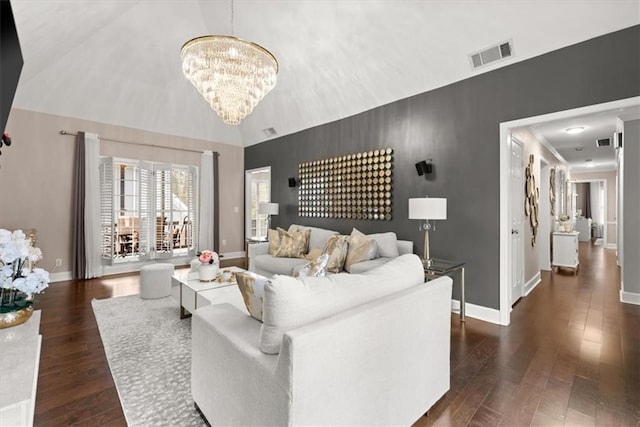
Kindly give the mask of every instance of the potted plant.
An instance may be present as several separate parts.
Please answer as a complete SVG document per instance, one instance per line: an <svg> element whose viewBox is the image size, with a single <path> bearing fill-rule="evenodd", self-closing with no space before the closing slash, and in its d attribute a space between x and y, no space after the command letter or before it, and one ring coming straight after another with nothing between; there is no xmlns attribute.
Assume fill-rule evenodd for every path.
<svg viewBox="0 0 640 427"><path fill-rule="evenodd" d="M0 229L0 329L17 325L25 322L31 317L33 310L33 295L43 292L48 286L50 280L48 272L43 269L35 267L35 263L42 258L42 251L33 245L31 239L21 230L11 231L4 229Z"/></svg>
<svg viewBox="0 0 640 427"><path fill-rule="evenodd" d="M199 260L201 264L198 268L198 276L201 281L213 281L216 277L218 273L219 267L219 256L216 252L209 250L203 250L197 254Z"/></svg>

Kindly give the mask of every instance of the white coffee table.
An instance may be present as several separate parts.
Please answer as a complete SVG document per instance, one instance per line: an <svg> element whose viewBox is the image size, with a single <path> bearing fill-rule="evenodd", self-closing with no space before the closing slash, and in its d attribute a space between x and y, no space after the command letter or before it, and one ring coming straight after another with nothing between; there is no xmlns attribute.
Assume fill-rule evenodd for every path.
<svg viewBox="0 0 640 427"><path fill-rule="evenodd" d="M190 316L196 309L206 305L210 305L215 297L216 300L220 299L220 302L230 302L237 306L238 299L242 303L242 297L237 287L237 281L217 281L203 282L198 279L197 273L185 272L180 271L174 274L173 280L178 282L180 289L180 318L184 318ZM220 269L220 272L225 271L229 271L234 273L245 272L247 271L238 267L229 267Z"/></svg>
<svg viewBox="0 0 640 427"><path fill-rule="evenodd" d="M0 426L32 426L33 422L42 337L39 333L41 311L36 309L28 321L20 325L0 330L0 370L2 377L0 391Z"/></svg>

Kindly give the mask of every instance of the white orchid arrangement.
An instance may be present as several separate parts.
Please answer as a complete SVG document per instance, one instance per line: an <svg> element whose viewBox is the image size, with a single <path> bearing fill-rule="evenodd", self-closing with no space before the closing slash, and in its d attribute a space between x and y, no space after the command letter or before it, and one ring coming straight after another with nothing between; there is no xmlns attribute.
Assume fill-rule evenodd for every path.
<svg viewBox="0 0 640 427"><path fill-rule="evenodd" d="M31 241L21 229L11 232L5 229L0 229L0 288L2 295L0 302L3 311L24 307L32 304L28 299L46 289L50 280L48 271L35 267L35 263L42 258L42 253L39 248L32 246Z"/></svg>

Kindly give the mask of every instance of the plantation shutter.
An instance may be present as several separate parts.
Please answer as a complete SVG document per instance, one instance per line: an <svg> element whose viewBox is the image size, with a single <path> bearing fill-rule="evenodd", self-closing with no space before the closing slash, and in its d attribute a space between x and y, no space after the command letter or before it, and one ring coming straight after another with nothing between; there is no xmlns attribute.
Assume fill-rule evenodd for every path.
<svg viewBox="0 0 640 427"><path fill-rule="evenodd" d="M198 168L191 166L189 169L189 185L188 189L189 199L188 205L189 211L188 220L189 218L188 235L188 241L189 255L191 256L195 255L197 244L197 226L198 228L197 219L198 207L197 203L198 173Z"/></svg>
<svg viewBox="0 0 640 427"><path fill-rule="evenodd" d="M170 258L173 254L173 234L174 224L172 204L172 182L171 165L159 164L154 166L155 188L155 243L156 259L163 259Z"/></svg>
<svg viewBox="0 0 640 427"><path fill-rule="evenodd" d="M147 162L141 161L139 165L139 208L139 214L140 218L139 222L138 241L139 261L145 261L151 259L152 249L152 236L155 231L155 219L153 205L153 166Z"/></svg>
<svg viewBox="0 0 640 427"><path fill-rule="evenodd" d="M100 159L99 169L100 183L100 228L101 232L100 236L101 242L101 257L106 260L111 264L113 263L115 242L115 223L113 199L114 195L113 189L114 181L114 162L112 157L104 157Z"/></svg>

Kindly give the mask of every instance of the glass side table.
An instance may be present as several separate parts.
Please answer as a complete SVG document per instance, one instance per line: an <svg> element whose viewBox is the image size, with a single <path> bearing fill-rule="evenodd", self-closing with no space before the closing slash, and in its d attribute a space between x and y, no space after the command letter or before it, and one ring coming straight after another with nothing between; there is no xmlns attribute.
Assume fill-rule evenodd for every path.
<svg viewBox="0 0 640 427"><path fill-rule="evenodd" d="M425 274L425 279L429 280L429 276L442 276L449 275L459 270L461 273L461 286L460 309L460 321L464 323L465 319L465 262L461 262L441 259L433 258L423 263Z"/></svg>

